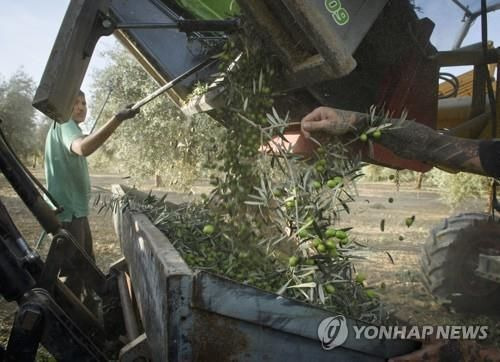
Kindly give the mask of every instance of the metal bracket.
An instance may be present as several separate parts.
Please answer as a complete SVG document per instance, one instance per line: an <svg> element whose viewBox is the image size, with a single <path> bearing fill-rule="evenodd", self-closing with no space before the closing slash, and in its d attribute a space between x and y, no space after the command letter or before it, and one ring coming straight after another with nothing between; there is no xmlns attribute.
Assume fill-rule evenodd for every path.
<svg viewBox="0 0 500 362"><path fill-rule="evenodd" d="M151 352L147 339L145 332L135 339L122 348L119 355L119 361L122 362L148 361L152 359Z"/></svg>
<svg viewBox="0 0 500 362"><path fill-rule="evenodd" d="M106 290L106 279L103 273L97 267L95 263L87 254L80 245L76 243L73 238L69 233L62 229L60 232L55 235L48 253L43 271L39 281L39 285L48 291L52 291L57 279L58 274L61 268L69 258L73 258L83 264L81 270L84 276L82 276L96 292L99 295L103 295Z"/></svg>
<svg viewBox="0 0 500 362"><path fill-rule="evenodd" d="M41 305L27 303L29 304L22 305L16 314L15 320L10 333L7 350L7 360L19 360L26 361L35 360L35 358L40 341L41 342L44 325L43 316L44 312Z"/></svg>
<svg viewBox="0 0 500 362"><path fill-rule="evenodd" d="M94 25L86 43L86 45L83 51L83 57L91 57L92 54L97 42L101 36L108 36L112 34L114 30L113 27L109 26L109 21L107 16L101 12L99 12L96 18Z"/></svg>
<svg viewBox="0 0 500 362"><path fill-rule="evenodd" d="M110 358L105 353L113 353L118 351L107 350L105 336L101 328L84 309L79 308L79 304L73 304L61 294L57 298L57 303L45 290L36 288L26 293L19 302L19 309L12 327L7 349L4 356L7 361L34 361L39 343L43 345L57 360L70 361L79 360L106 361Z"/></svg>
<svg viewBox="0 0 500 362"><path fill-rule="evenodd" d="M102 28L112 32L116 29L177 29L181 32L187 33L196 32L233 32L239 30L241 26L241 22L238 18L222 20L202 20L180 19L171 23L115 23L111 18L105 18L101 24Z"/></svg>

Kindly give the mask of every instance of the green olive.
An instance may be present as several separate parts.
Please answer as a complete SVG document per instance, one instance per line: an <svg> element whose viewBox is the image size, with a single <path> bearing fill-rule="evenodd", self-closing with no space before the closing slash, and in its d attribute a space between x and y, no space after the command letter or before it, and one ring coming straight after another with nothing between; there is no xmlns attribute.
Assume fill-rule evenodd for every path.
<svg viewBox="0 0 500 362"><path fill-rule="evenodd" d="M335 235L337 238L342 240L347 238L347 236L348 236L346 232L341 230L337 230Z"/></svg>
<svg viewBox="0 0 500 362"><path fill-rule="evenodd" d="M360 284L364 284L362 283L364 282L366 278L365 278L364 274L360 273L358 273L355 278L355 282Z"/></svg>
<svg viewBox="0 0 500 362"><path fill-rule="evenodd" d="M329 294L333 294L335 291L335 287L331 284L326 284L324 287L325 291Z"/></svg>
<svg viewBox="0 0 500 362"><path fill-rule="evenodd" d="M327 181L327 186L330 188L334 188L339 184L333 179L331 179Z"/></svg>
<svg viewBox="0 0 500 362"><path fill-rule="evenodd" d="M315 260L313 258L309 258L305 260L305 265L311 266L315 265Z"/></svg>
<svg viewBox="0 0 500 362"><path fill-rule="evenodd" d="M215 229L215 227L214 226L210 224L206 224L203 228L203 233L207 235L212 235L214 233Z"/></svg>
<svg viewBox="0 0 500 362"><path fill-rule="evenodd" d="M333 228L328 228L325 232L326 237L334 237L336 236L336 232L338 232Z"/></svg>
<svg viewBox="0 0 500 362"><path fill-rule="evenodd" d="M321 165L316 165L315 168L317 172L321 173L325 172L325 167Z"/></svg>
<svg viewBox="0 0 500 362"><path fill-rule="evenodd" d="M298 236L301 238L306 238L310 236L310 232L306 229L301 229L300 231L299 229Z"/></svg>
<svg viewBox="0 0 500 362"><path fill-rule="evenodd" d="M299 258L296 256L291 256L288 263L290 267L294 267L298 265L299 261Z"/></svg>
<svg viewBox="0 0 500 362"><path fill-rule="evenodd" d="M376 293L375 291L371 289L367 289L365 292L367 297L371 299L376 297Z"/></svg>
<svg viewBox="0 0 500 362"><path fill-rule="evenodd" d="M325 245L330 249L336 249L336 243L335 239L331 238L330 238L326 240Z"/></svg>

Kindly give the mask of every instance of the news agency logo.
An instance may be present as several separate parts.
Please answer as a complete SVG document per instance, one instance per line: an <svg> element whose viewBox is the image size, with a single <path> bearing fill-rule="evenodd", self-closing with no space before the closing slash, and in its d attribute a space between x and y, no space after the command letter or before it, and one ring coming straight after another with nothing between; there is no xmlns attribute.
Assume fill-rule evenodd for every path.
<svg viewBox="0 0 500 362"><path fill-rule="evenodd" d="M330 317L323 319L320 323L318 327L318 337L321 342L323 350L330 350L334 348L343 344L346 340L348 336L348 330L345 316L339 315L338 316Z"/></svg>
<svg viewBox="0 0 500 362"><path fill-rule="evenodd" d="M349 332L354 332L353 338L356 339L375 340L373 339L386 340L403 339L424 340L432 336L437 339L448 340L458 339L467 340L483 340L487 338L488 334L488 326L461 326L457 325L433 326L384 326L362 325L352 325L352 331L349 330L345 316L340 315L323 319L318 326L317 333L323 349L330 350L343 344L347 339Z"/></svg>

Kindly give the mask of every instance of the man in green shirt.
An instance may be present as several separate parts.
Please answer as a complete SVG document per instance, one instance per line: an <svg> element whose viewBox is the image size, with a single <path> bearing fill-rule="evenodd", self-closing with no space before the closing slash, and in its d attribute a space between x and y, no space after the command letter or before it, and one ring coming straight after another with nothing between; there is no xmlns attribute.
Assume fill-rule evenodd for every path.
<svg viewBox="0 0 500 362"><path fill-rule="evenodd" d="M139 110L124 109L119 112L97 131L87 136L83 134L79 126L86 118L87 110L85 94L80 91L75 102L70 120L62 124L54 123L47 135L45 149L45 173L48 191L64 210L58 216L64 228L69 232L92 259L94 259L92 240L88 219L90 195L90 180L86 157L90 155L104 143L124 120L135 117ZM81 297L84 285L82 280L78 275L78 266L69 261L62 272L67 278L65 283L77 297Z"/></svg>

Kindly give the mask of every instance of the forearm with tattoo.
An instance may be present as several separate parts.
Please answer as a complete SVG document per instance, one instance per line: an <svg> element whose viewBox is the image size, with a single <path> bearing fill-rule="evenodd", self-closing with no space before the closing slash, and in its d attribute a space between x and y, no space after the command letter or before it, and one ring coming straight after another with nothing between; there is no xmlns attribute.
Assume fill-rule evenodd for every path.
<svg viewBox="0 0 500 362"><path fill-rule="evenodd" d="M336 122L328 123L328 128L326 131L331 134L344 134L349 132L353 132L358 133L368 124L368 115L361 113L336 109L336 118L335 116Z"/></svg>
<svg viewBox="0 0 500 362"><path fill-rule="evenodd" d="M417 160L436 166L440 166L453 170L481 174L485 173L481 166L479 158L479 141L468 139L455 137L440 133L426 126L413 121L405 120L395 120L397 125L393 128L383 132L381 137L377 142L389 149L402 158Z"/></svg>
<svg viewBox="0 0 500 362"><path fill-rule="evenodd" d="M382 129L380 138L370 138L375 142L379 143L401 157L407 159L418 160L434 166L440 166L449 170L469 172L485 175L485 171L482 167L479 157L480 147L480 141L455 137L440 133L422 124L404 119L386 119L382 123L392 123L391 127ZM351 152L360 152L367 162L371 161L362 142L348 142L353 136L357 136L366 131L370 126L370 115L356 112L348 111L327 107L318 107L302 119L302 130L307 138L312 132L316 136L326 135L344 138Z"/></svg>

